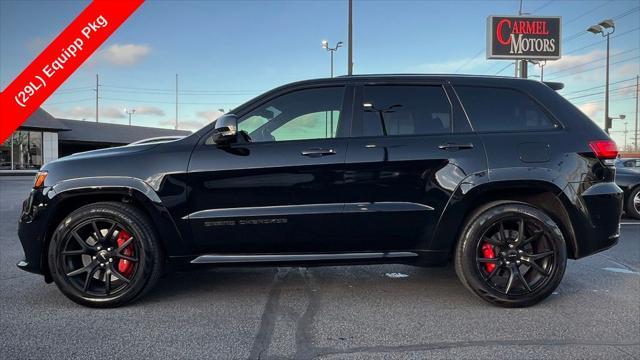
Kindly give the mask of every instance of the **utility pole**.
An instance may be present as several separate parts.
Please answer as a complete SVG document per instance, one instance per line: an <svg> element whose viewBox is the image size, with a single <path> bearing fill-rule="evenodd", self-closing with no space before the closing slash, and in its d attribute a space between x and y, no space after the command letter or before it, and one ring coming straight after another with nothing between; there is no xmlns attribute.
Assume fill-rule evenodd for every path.
<svg viewBox="0 0 640 360"><path fill-rule="evenodd" d="M178 130L178 74L176 74L175 79L175 104L176 108L175 117L175 130Z"/></svg>
<svg viewBox="0 0 640 360"><path fill-rule="evenodd" d="M99 96L99 76L100 75L96 74L96 87L95 92L96 92L95 114L96 122L100 121L99 120L99 100L98 102Z"/></svg>
<svg viewBox="0 0 640 360"><path fill-rule="evenodd" d="M529 77L528 76L528 65L527 60L516 60L516 77L525 78ZM520 0L519 5L518 17L523 15L522 9L523 5L523 0Z"/></svg>
<svg viewBox="0 0 640 360"><path fill-rule="evenodd" d="M353 73L353 31L352 26L353 28L352 19L352 0L349 0L348 3L348 44L348 75L352 75Z"/></svg>
<svg viewBox="0 0 640 360"><path fill-rule="evenodd" d="M638 121L638 108L639 104L640 82L640 75L636 75L636 97L635 120L634 145L634 149L637 153L638 151L639 147L638 140L639 142Z"/></svg>

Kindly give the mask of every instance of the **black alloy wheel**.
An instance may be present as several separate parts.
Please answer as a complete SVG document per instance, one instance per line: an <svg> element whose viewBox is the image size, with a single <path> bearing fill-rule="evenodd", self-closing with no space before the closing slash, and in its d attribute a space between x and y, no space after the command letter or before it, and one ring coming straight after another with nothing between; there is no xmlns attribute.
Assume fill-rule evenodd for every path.
<svg viewBox="0 0 640 360"><path fill-rule="evenodd" d="M65 295L74 301L84 305L99 307L109 307L122 305L136 299L154 285L161 272L161 257L155 234L146 216L137 209L127 204L111 202L86 205L73 212L60 223L53 235L49 248L48 258L50 271L56 284Z"/></svg>
<svg viewBox="0 0 640 360"><path fill-rule="evenodd" d="M61 254L63 271L76 289L95 296L107 296L114 295L126 289L130 285L138 267L139 259L136 254L140 252L139 240L133 238L121 223L105 218L96 218L81 223L69 232L66 236Z"/></svg>
<svg viewBox="0 0 640 360"><path fill-rule="evenodd" d="M558 285L563 276L566 264L566 247L562 233L554 221L541 210L528 204L516 202L496 202L483 207L474 213L468 220L456 251L456 270L460 279L470 290L483 299L492 303L507 307L517 307L533 305L550 295Z"/></svg>

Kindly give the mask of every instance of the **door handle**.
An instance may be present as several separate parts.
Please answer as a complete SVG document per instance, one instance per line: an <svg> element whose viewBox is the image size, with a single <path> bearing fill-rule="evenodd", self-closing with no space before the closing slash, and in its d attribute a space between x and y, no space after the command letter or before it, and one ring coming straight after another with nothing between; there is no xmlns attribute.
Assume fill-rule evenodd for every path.
<svg viewBox="0 0 640 360"><path fill-rule="evenodd" d="M335 155L336 153L337 152L333 149L315 148L305 150L301 151L301 155L311 157L318 157L331 155Z"/></svg>
<svg viewBox="0 0 640 360"><path fill-rule="evenodd" d="M440 145L437 147L442 150L458 150L467 149L471 149L475 146L471 143L465 143L461 144L457 143L448 143Z"/></svg>

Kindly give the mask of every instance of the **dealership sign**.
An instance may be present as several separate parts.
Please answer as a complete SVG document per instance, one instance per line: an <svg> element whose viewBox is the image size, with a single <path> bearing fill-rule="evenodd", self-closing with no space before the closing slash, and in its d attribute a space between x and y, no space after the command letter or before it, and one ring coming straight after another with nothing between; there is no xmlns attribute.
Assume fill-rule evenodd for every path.
<svg viewBox="0 0 640 360"><path fill-rule="evenodd" d="M525 59L530 60L543 59L552 60L561 58L560 46L561 32L561 17L497 16L489 16L487 20L487 59Z"/></svg>

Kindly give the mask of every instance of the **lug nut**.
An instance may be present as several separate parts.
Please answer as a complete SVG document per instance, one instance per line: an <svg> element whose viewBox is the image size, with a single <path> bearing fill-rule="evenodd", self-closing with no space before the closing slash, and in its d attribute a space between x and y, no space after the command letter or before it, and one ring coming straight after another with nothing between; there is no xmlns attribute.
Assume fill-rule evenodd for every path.
<svg viewBox="0 0 640 360"><path fill-rule="evenodd" d="M103 263L101 263L100 266L103 267L106 265Z"/></svg>
<svg viewBox="0 0 640 360"><path fill-rule="evenodd" d="M114 250L111 248L106 249L109 251L110 251Z"/></svg>
<svg viewBox="0 0 640 360"><path fill-rule="evenodd" d="M506 265L510 265L510 262L508 261L505 262Z"/></svg>
<svg viewBox="0 0 640 360"><path fill-rule="evenodd" d="M96 260L96 256L94 256L93 255L92 260Z"/></svg>
<svg viewBox="0 0 640 360"><path fill-rule="evenodd" d="M520 265L521 263L520 259L519 261L518 259L516 262L517 265Z"/></svg>
<svg viewBox="0 0 640 360"><path fill-rule="evenodd" d="M524 252L522 250L518 250L518 254L519 252L520 254Z"/></svg>
<svg viewBox="0 0 640 360"><path fill-rule="evenodd" d="M98 245L97 250L101 250L102 249L100 245L99 247Z"/></svg>
<svg viewBox="0 0 640 360"><path fill-rule="evenodd" d="M109 262L113 262L113 258L109 258Z"/></svg>

